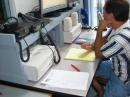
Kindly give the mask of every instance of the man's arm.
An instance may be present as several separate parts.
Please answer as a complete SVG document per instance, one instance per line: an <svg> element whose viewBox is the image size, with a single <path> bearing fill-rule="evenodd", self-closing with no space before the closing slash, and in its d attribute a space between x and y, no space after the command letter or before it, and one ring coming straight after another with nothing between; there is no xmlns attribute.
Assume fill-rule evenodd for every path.
<svg viewBox="0 0 130 97"><path fill-rule="evenodd" d="M94 50L95 52L96 57L101 59L104 58L106 57L102 54L101 50L100 50L103 45L106 44L107 40L105 36L104 38L103 35L102 35L105 28L106 30L107 25L105 20L101 20L98 28L96 38L94 43L93 44L83 43L81 46L82 48L88 50L89 51Z"/></svg>
<svg viewBox="0 0 130 97"><path fill-rule="evenodd" d="M96 39L94 44L94 48L96 57L101 59L106 57L102 54L102 53L100 49L101 49L101 48L107 41L108 40L104 37L103 37L102 33L103 35L103 30L106 29L107 25L105 21L106 20L101 20L99 24L99 26L97 32Z"/></svg>

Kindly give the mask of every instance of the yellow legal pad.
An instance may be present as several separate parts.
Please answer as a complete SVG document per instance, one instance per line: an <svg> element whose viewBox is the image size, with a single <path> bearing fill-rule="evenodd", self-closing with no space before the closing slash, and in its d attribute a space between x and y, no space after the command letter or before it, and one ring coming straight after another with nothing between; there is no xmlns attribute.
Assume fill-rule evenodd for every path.
<svg viewBox="0 0 130 97"><path fill-rule="evenodd" d="M76 60L90 61L95 61L95 52L91 50L92 51L88 51L84 49L74 48L70 48L66 56L65 55L65 59Z"/></svg>

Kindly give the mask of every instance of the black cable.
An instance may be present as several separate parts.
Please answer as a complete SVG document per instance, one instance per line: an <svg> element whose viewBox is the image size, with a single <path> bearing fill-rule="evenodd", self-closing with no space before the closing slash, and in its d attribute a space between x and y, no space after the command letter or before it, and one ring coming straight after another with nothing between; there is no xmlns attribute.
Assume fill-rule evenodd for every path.
<svg viewBox="0 0 130 97"><path fill-rule="evenodd" d="M53 46L54 46L58 56L58 60L56 60L56 56L54 54L54 63L58 64L60 62L61 58L60 53L57 47L50 36L47 32L47 29L44 27L46 31L48 39L49 39Z"/></svg>
<svg viewBox="0 0 130 97"><path fill-rule="evenodd" d="M39 6L40 5L35 5L37 6L34 6L30 12L33 12L40 9Z"/></svg>
<svg viewBox="0 0 130 97"><path fill-rule="evenodd" d="M11 17L7 18L6 22L4 24L0 25L0 32L12 33L15 29L14 30L14 26L16 28L18 25L18 19L14 17ZM28 62L30 58L30 50L28 45L25 39L23 39L27 46L26 50L27 52L27 57L25 60L23 57L22 49L22 45L19 38L18 39L16 35L16 40L19 45L19 47L20 57L23 62ZM16 21L14 22L13 20L13 22L9 20L14 19ZM11 25L12 25L12 26L11 27ZM12 30L11 31L11 29L12 29ZM15 34L15 33L14 32L14 34Z"/></svg>
<svg viewBox="0 0 130 97"><path fill-rule="evenodd" d="M34 22L38 22L39 21L40 22L44 20L42 19L40 19L29 15L21 14L23 13L18 13L18 17L20 17L22 19L26 19Z"/></svg>
<svg viewBox="0 0 130 97"><path fill-rule="evenodd" d="M19 17L25 22L29 22L22 14L20 15L19 13L18 17Z"/></svg>
<svg viewBox="0 0 130 97"><path fill-rule="evenodd" d="M5 24L7 23L8 24L12 23L8 20L12 19L16 21L14 22L18 24L18 19L15 17L9 17L8 19L7 17Z"/></svg>
<svg viewBox="0 0 130 97"><path fill-rule="evenodd" d="M9 20L10 19L14 19L18 25L18 19L15 17L10 17L5 20L9 23L10 23Z"/></svg>
<svg viewBox="0 0 130 97"><path fill-rule="evenodd" d="M47 45L52 52L53 56L53 61L54 59L55 54L52 48L48 45Z"/></svg>
<svg viewBox="0 0 130 97"><path fill-rule="evenodd" d="M41 19L36 18L31 16L25 15L21 13L18 13L18 17L20 17L24 20L27 20L25 19L35 22L39 22L37 21L41 22L42 21L41 25L41 29L40 33L42 32L42 28L45 28L46 32L47 33L43 36L48 36L47 37L51 43L51 45L53 45L54 46L58 56L58 60L57 60L54 52L51 48L54 58L54 63L57 64L60 62L61 58L60 54L58 50L58 49L53 41L47 32L47 30L44 26L43 20ZM41 38L45 39L44 38L44 37ZM42 34L39 35L41 35L42 36ZM23 60L23 59L22 58L22 60Z"/></svg>
<svg viewBox="0 0 130 97"><path fill-rule="evenodd" d="M18 19L14 17L9 17L9 19L8 17L4 23L0 25L0 32L3 33L11 33L16 34L13 32L17 29L18 25Z"/></svg>
<svg viewBox="0 0 130 97"><path fill-rule="evenodd" d="M55 48L56 52L58 56L58 59L57 59L53 50L51 48L51 50L53 54L53 58L54 56L53 60L55 64L58 64L60 62L61 58L60 53L57 47L50 36L47 32L48 32L46 28L44 26L44 28L46 32L46 33L43 37L41 32L40 31L41 34L40 34L43 40L44 39L46 35L49 40L52 46L53 45ZM48 47L50 48L49 45ZM43 25L44 25L44 24L43 23Z"/></svg>
<svg viewBox="0 0 130 97"><path fill-rule="evenodd" d="M30 58L30 50L28 45L26 41L24 40L26 39L23 39L27 46L26 50L27 54L27 58L25 59L24 59L23 55L22 51L23 53L22 49L22 45L19 39L17 39L17 41L19 45L19 51L20 49L19 53L20 51L20 57L23 62L28 62Z"/></svg>
<svg viewBox="0 0 130 97"><path fill-rule="evenodd" d="M25 22L32 22L32 20L31 20L26 17L25 16L24 14L20 13L18 13L18 17L20 18ZM33 21L34 23L34 20Z"/></svg>
<svg viewBox="0 0 130 97"><path fill-rule="evenodd" d="M55 48L56 51L58 56L58 60L56 60L56 56L54 54L54 63L58 64L60 62L61 58L60 54L58 49L51 38L49 34L47 34L47 36L50 41Z"/></svg>
<svg viewBox="0 0 130 97"><path fill-rule="evenodd" d="M7 26L12 24L15 23L17 27L18 23L18 19L14 17L10 17L8 18L7 18L5 22L2 24L0 24L0 29L1 31L5 29L6 29ZM13 19L16 21L14 22L12 22L8 20Z"/></svg>

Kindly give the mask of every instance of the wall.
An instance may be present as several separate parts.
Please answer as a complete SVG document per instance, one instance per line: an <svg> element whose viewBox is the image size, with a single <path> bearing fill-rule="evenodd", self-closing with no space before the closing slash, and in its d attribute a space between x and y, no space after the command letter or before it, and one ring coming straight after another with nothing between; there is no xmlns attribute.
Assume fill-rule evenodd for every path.
<svg viewBox="0 0 130 97"><path fill-rule="evenodd" d="M10 8L11 10L12 16L16 16L17 18L17 14L20 12L24 13L24 14L32 10L34 7L39 6L39 0L9 0L10 4Z"/></svg>

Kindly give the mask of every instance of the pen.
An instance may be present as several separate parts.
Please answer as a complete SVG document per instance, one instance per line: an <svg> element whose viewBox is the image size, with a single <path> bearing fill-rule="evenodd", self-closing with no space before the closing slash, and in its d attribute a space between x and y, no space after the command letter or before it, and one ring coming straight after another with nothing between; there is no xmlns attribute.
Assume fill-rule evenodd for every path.
<svg viewBox="0 0 130 97"><path fill-rule="evenodd" d="M72 67L77 71L80 72L80 69L74 65L72 63L71 66Z"/></svg>

